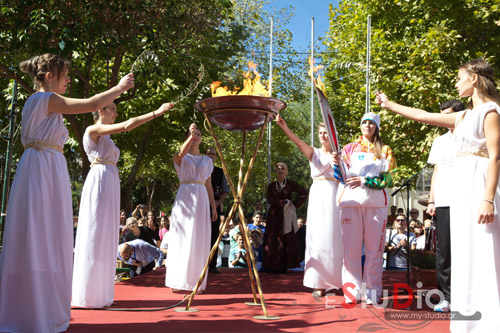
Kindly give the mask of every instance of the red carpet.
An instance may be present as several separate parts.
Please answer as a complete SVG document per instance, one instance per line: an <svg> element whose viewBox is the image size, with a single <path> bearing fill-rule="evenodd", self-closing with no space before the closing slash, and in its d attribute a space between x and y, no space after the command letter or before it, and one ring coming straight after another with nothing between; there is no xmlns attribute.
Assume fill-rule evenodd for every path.
<svg viewBox="0 0 500 333"><path fill-rule="evenodd" d="M72 318L68 332L158 332L162 331L175 332L359 332L373 332L377 331L390 332L412 331L419 332L449 332L449 320L429 320L428 316L435 314L422 301L423 309L418 309L417 300L412 303L411 311L388 308L386 309L360 304L350 309L342 307L343 296L333 294L323 298L313 298L309 289L302 286L303 273L274 274L264 273L260 274L269 316L281 316L280 320L265 321L254 319L254 316L263 314L263 308L244 305L253 300L247 269L221 269L221 274L210 274L207 289L204 294L196 296L191 306L201 311L193 313L179 313L171 309L159 311L132 312L128 311L72 310ZM165 268L115 285L115 304L110 308L130 308L146 310L171 306L182 300L182 295L172 294L168 288L164 287ZM384 272L384 288L392 291L393 283L406 283L406 272ZM399 316L413 314L413 320L403 320L385 317L392 315ZM404 302L404 295L398 303ZM388 296L385 301L394 299ZM187 300L181 307L185 307Z"/></svg>

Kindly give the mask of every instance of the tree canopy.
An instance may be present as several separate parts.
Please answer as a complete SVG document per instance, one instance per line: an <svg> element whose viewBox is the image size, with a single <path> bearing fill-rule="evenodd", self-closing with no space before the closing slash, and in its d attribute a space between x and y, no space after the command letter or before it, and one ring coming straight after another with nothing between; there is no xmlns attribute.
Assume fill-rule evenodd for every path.
<svg viewBox="0 0 500 333"><path fill-rule="evenodd" d="M108 2L94 1L26 0L3 2L0 8L0 70L3 74L0 79L5 98L1 100L2 112L6 112L12 83L9 79L15 79L19 82L18 108L22 109L24 101L33 91L31 79L19 71L18 63L34 55L47 52L59 54L71 60L70 74L72 79L67 96L85 98L114 86L121 77L130 71L134 72L136 85L133 89L118 98L118 122L150 111L169 101L177 102L176 107L162 119L157 119L128 133L114 135L113 139L121 150L119 167L122 184L122 207L131 210L136 203L146 203L153 208L167 210L173 201L178 182L170 157L182 144L185 129L195 120L203 128L203 115L194 111L193 104L197 99L208 97L207 89L209 82L220 79L239 80L248 60L258 60L261 72L268 66L269 14L262 9L266 1L213 0L205 1L186 0L160 1L113 0ZM292 34L283 27L291 13L292 8L275 12L275 49L291 55L275 68L275 93L284 99L297 94L300 74L294 73L294 54L289 46ZM83 132L92 122L91 115L64 116L71 134L65 150L74 190L74 208L78 209L79 191L89 169L89 163L82 146ZM255 200L262 198L267 180L266 144L264 140L249 185L249 206ZM237 175L239 160L238 134L219 131L226 144L225 149L232 174ZM15 144L14 162L21 156L22 148L17 134ZM203 150L213 142L205 131ZM256 142L256 133L249 133L249 144ZM7 116L0 120L3 129L6 124ZM295 89L284 89L285 84ZM280 151L279 140L275 150Z"/></svg>
<svg viewBox="0 0 500 333"><path fill-rule="evenodd" d="M255 62L265 84L269 82L270 16L274 18L272 95L283 100L289 105L282 114L291 129L308 143L310 135L310 97L307 56L291 47L292 33L285 28L294 11L293 7L274 9L267 0L192 0L158 1L113 0L105 2L93 0L28 0L18 1L6 0L0 6L0 74L0 84L4 97L0 102L1 113L0 126L5 130L13 78L19 82L18 109L33 91L31 80L20 72L17 64L33 55L49 52L59 54L71 60L70 74L72 79L67 96L84 98L112 87L126 73L133 71L137 82L134 89L118 98L118 122L152 110L169 101L177 102L175 108L161 119L157 119L128 133L114 135L113 139L121 150L119 167L122 184L122 207L131 210L137 203L146 203L152 208L168 211L173 201L178 182L171 158L183 142L185 130L193 120L204 129L204 116L193 109L194 101L211 96L207 85L216 80L238 87L249 60ZM365 92L366 16L372 15L371 109L382 114L382 139L396 151L400 180L424 166L431 142L442 130L413 122L379 109L374 102L374 91L382 90L399 103L434 111L443 100L455 98L454 82L457 68L462 62L479 57L487 58L497 72L500 68L496 56L500 39L500 10L497 1L362 0L358 1L340 1L337 7L330 7L330 31L322 38L327 50L320 54L329 101L333 109L342 143L348 143L359 135L359 121L364 111ZM79 190L90 167L82 146L83 132L92 122L91 115L64 116L71 135L65 150L74 190L75 210L78 206ZM271 165L281 160L289 164L289 177L309 187L309 163L273 122L271 146ZM268 165L267 144L265 134L248 184L245 199L246 208L265 197ZM241 135L216 128L233 181L237 180L241 150ZM249 132L245 160L249 160L259 132ZM22 153L18 127L15 137L14 162ZM205 130L201 151L214 144ZM320 121L319 110L316 106L316 126ZM5 152L6 142L1 140L0 145Z"/></svg>

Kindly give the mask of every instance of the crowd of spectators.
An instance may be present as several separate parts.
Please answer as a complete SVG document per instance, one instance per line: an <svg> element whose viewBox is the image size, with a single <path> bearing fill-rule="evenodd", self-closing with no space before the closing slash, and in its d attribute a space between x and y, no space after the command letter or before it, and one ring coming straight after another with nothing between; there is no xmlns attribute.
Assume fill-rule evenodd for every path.
<svg viewBox="0 0 500 333"><path fill-rule="evenodd" d="M120 210L120 217L119 240L120 246L117 254L117 258L127 264L131 271L130 276L140 275L150 271L159 265L164 265L163 260L167 256L168 248L168 233L171 217L161 212L159 218L143 204L139 204L128 216L126 210ZM244 268L248 267L246 252L243 245L243 238L238 219L232 219L224 230L217 254L217 267L232 268ZM246 215L245 224L248 231L248 236L258 270L262 268L263 237L266 225L265 214L262 210L262 202L255 202L254 211ZM123 245L139 243L141 247L146 248L144 242L163 253L162 257L149 255L148 260L138 261L125 254L125 257L120 254L125 249L128 254L131 247ZM224 225L226 215L221 215L221 229ZM156 253L149 246L147 252ZM299 219L299 224L304 225L304 219ZM158 263L159 259L162 263Z"/></svg>
<svg viewBox="0 0 500 333"><path fill-rule="evenodd" d="M395 206L391 206L387 221L386 238L385 242L386 252L384 258L384 268L396 270L407 268L407 228L409 228L410 234L409 247L411 251L417 250L420 251L436 251L435 229L433 222L425 212L423 215L423 224L419 219L420 211L416 208L410 209L409 213L410 217L408 222L403 208L398 208Z"/></svg>
<svg viewBox="0 0 500 333"><path fill-rule="evenodd" d="M435 251L435 238L433 222L424 214L424 223L420 222L418 209L414 208L410 209L410 220L408 224L403 209L392 205L387 219L386 240L386 253L384 259L384 269L406 269L406 257L407 227L410 227L410 250L420 250ZM121 244L139 239L156 248L160 248L166 258L168 245L167 236L171 217L161 212L161 216L155 217L154 211L149 211L145 205L138 204L128 218L125 210L120 210L120 224L119 235ZM233 219L229 222L222 235L217 254L217 268L244 268L248 267L245 250L243 244L243 235L237 219ZM264 205L258 200L253 207L254 211L245 215L245 222L248 232L248 236L258 270L262 269L262 244L266 226L266 215L262 210ZM304 218L298 218L299 258L303 265L307 225ZM151 269L156 261L151 259L146 265L148 269L138 270L143 274ZM130 262L128 267L133 271L131 276L136 275L137 266ZM224 225L225 216L221 215L221 229Z"/></svg>

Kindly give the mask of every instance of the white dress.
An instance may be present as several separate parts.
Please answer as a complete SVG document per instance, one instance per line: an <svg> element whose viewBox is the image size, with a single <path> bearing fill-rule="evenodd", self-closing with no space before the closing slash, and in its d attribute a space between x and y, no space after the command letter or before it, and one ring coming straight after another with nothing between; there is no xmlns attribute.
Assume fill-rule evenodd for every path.
<svg viewBox="0 0 500 333"><path fill-rule="evenodd" d="M20 159L10 193L3 242L3 249L0 256L0 332L58 332L66 330L70 320L71 283L73 244L72 195L66 160L61 150L68 137L68 132L63 123L62 113L48 113L48 104L51 93L40 92L28 97L22 113L21 141L24 147L34 143L36 147L27 148ZM49 148L48 144L59 149Z"/></svg>
<svg viewBox="0 0 500 333"><path fill-rule="evenodd" d="M89 160L93 164L86 178L81 197L77 233L75 247L72 294L72 305L79 307L94 307L98 308L109 306L114 302L114 280L116 269L116 254L119 241L120 185L118 170L116 166L120 153L109 135L99 137L97 144L92 140L86 130L83 139L83 144Z"/></svg>
<svg viewBox="0 0 500 333"><path fill-rule="evenodd" d="M334 172L330 164L331 158L319 149L315 148L310 162L311 174L313 182L309 192L309 197L307 213L307 225L306 240L304 286L311 288L330 290L329 289L342 288L343 242L340 219L340 210L336 203L335 199L337 194L338 183L333 180Z"/></svg>
<svg viewBox="0 0 500 333"><path fill-rule="evenodd" d="M500 114L500 108L497 104L489 102L466 112L464 119L459 123L454 132L458 154L454 162L454 172L456 189L450 209L451 245L451 311L458 311L463 315L471 315L477 312L481 314L481 320L452 320L450 326L451 332L500 332L500 323L498 319L500 314L500 220L498 214L498 210L500 206L500 188L497 187L495 198L495 217L493 222L489 224L478 224L478 209L484 198L486 174L488 158L475 155L469 152L486 151L486 141L483 126L486 113L492 109Z"/></svg>
<svg viewBox="0 0 500 333"><path fill-rule="evenodd" d="M181 161L180 167L174 162L175 167L180 183L172 209L166 264L166 286L174 289L189 290L194 290L204 267L207 262L210 250L211 225L209 197L205 185L206 181L211 175L213 167L213 162L208 156L187 154ZM205 290L206 284L206 276L199 290Z"/></svg>

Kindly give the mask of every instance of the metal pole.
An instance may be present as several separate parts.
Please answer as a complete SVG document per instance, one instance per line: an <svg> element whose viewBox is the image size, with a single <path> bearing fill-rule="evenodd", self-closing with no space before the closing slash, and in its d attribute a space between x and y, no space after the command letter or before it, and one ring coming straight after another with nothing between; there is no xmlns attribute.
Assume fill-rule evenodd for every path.
<svg viewBox="0 0 500 333"><path fill-rule="evenodd" d="M273 19L271 16L270 37L270 51L269 74L269 95L271 98L272 94L273 72ZM267 126L268 126L268 168L267 183L268 185L271 181L271 167L272 163L271 158L271 137L272 139L271 133L272 129L271 122L269 122ZM267 189L267 186L263 187Z"/></svg>
<svg viewBox="0 0 500 333"><path fill-rule="evenodd" d="M6 215L5 215L7 199L9 193L10 177L11 166L12 156L12 149L15 121L15 106L17 99L17 82L18 81L14 80L12 97L11 104L11 111L9 117L10 121L9 123L8 144L5 159L5 166L3 182L2 199L1 205L0 228L0 247L3 241L3 236L5 219Z"/></svg>
<svg viewBox="0 0 500 333"><path fill-rule="evenodd" d="M311 103L311 141L310 145L314 147L314 82L312 74L311 77L311 95L310 99ZM314 17L312 17L311 20L311 60L314 61Z"/></svg>
<svg viewBox="0 0 500 333"><path fill-rule="evenodd" d="M370 94L370 69L371 63L370 65L371 57L370 59L371 37L371 15L368 15L367 20L367 38L366 69L366 98L365 113L371 112L370 111L370 99L371 101Z"/></svg>
<svg viewBox="0 0 500 333"><path fill-rule="evenodd" d="M270 51L269 70L269 97L272 97L272 93L273 75L273 19L271 16L270 21Z"/></svg>

